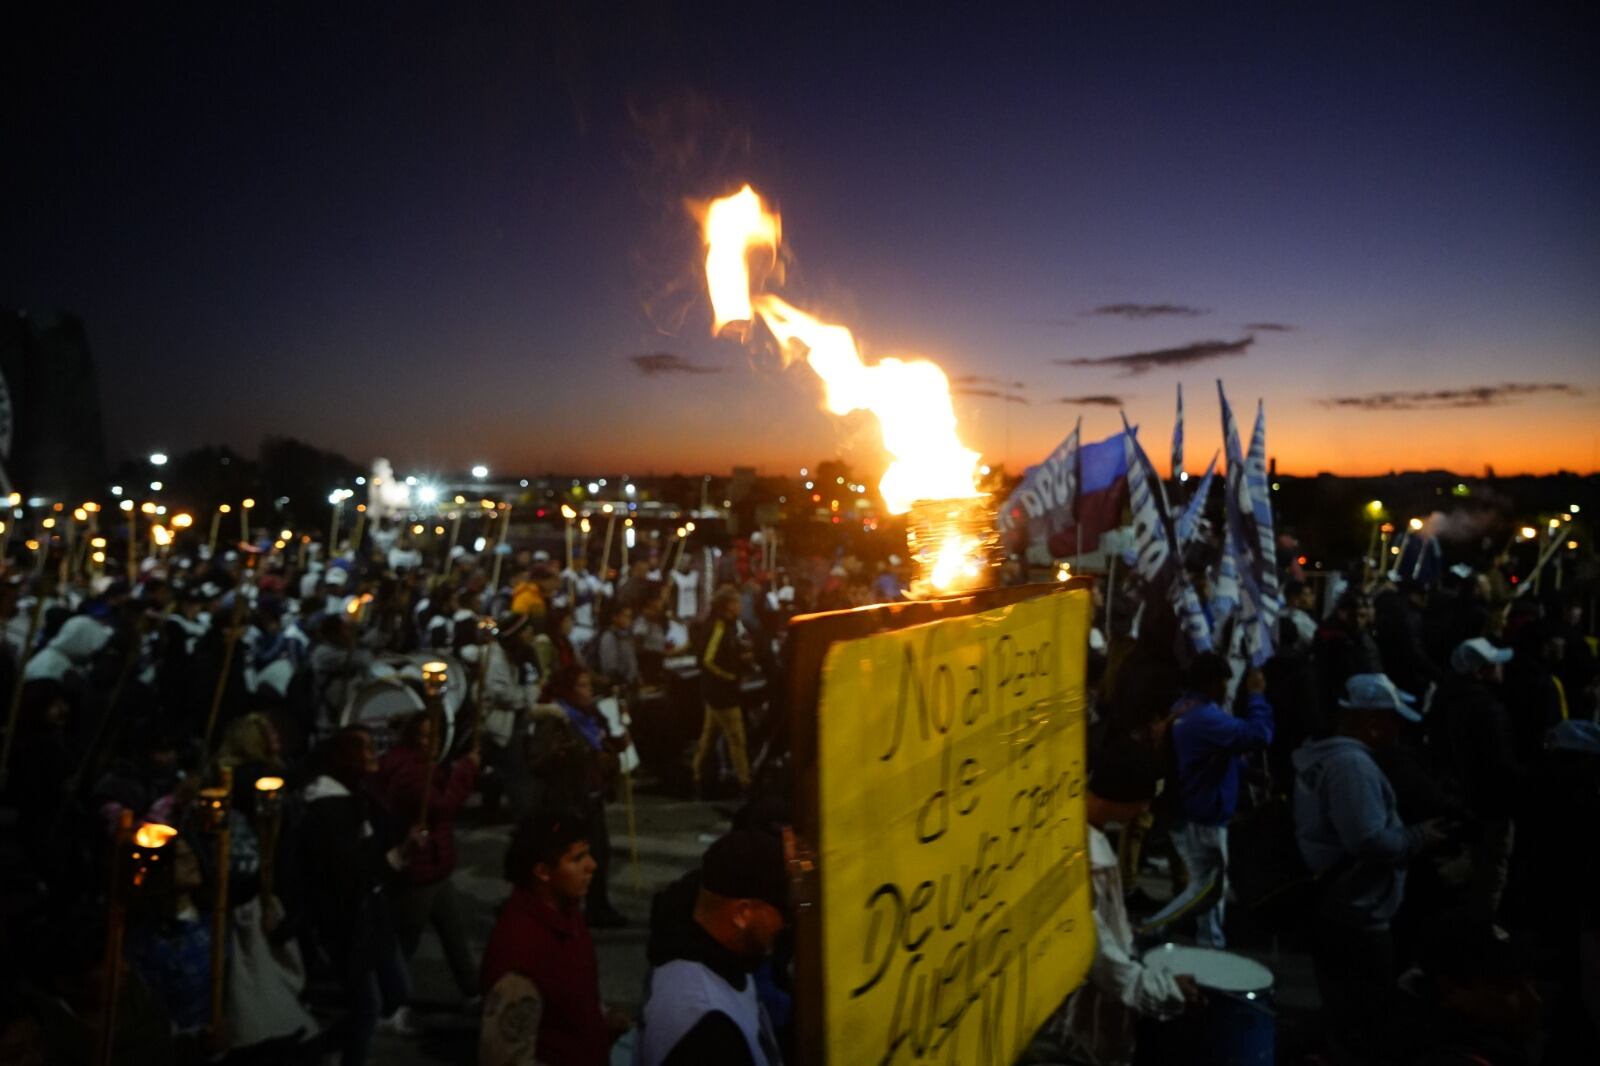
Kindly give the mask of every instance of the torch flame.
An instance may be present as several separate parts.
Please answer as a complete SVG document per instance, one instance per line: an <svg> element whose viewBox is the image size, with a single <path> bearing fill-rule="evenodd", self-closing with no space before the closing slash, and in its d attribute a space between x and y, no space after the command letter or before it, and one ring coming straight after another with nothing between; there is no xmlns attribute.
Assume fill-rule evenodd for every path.
<svg viewBox="0 0 1600 1066"><path fill-rule="evenodd" d="M786 359L802 356L825 384L827 410L840 415L867 409L877 418L891 462L879 486L889 512L902 515L918 500L974 498L983 495L978 487L979 454L960 442L946 374L931 361L885 358L870 366L863 362L851 332L844 326L823 322L772 294L753 290L748 261L750 251L768 249L775 257L782 227L778 216L767 211L757 193L747 184L737 194L713 201L705 213L703 231L707 247L706 270L716 333L731 323L761 319L779 343Z"/></svg>
<svg viewBox="0 0 1600 1066"><path fill-rule="evenodd" d="M135 843L140 847L153 849L162 847L177 834L177 830L170 826L164 824L147 822L139 826L134 835Z"/></svg>

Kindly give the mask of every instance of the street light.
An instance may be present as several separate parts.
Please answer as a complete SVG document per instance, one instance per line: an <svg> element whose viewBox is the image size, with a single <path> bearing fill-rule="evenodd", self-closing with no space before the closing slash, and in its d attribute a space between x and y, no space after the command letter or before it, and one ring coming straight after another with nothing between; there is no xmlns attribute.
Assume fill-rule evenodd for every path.
<svg viewBox="0 0 1600 1066"><path fill-rule="evenodd" d="M476 479L483 480L489 475L489 470L486 465L478 464L471 467L471 475Z"/></svg>
<svg viewBox="0 0 1600 1066"><path fill-rule="evenodd" d="M168 457L165 453L159 452L154 452L149 457L149 462L155 466L162 466L166 465L168 461Z"/></svg>

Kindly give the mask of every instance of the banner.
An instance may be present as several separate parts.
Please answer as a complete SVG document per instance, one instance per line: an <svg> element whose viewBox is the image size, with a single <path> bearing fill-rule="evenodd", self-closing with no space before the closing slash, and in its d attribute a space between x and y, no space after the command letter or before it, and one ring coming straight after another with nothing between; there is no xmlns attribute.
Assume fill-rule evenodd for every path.
<svg viewBox="0 0 1600 1066"><path fill-rule="evenodd" d="M818 710L819 874L825 1061L833 1066L895 1062L1009 1066L1041 1025L1086 975L1095 949L1086 849L1085 678L1091 595L1075 588L999 608L834 644L823 662Z"/></svg>
<svg viewBox="0 0 1600 1066"><path fill-rule="evenodd" d="M999 513L998 524L1008 550L1021 555L1030 545L1042 545L1050 556L1061 559L1098 549L1101 533L1119 525L1126 487L1127 469L1122 434L1080 447L1080 430L1076 427L1046 461L1028 469Z"/></svg>

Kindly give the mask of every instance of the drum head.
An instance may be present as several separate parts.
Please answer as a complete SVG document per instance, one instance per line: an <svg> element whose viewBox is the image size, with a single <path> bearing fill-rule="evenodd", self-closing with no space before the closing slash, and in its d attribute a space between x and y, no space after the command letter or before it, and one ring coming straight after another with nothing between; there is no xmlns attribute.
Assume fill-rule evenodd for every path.
<svg viewBox="0 0 1600 1066"><path fill-rule="evenodd" d="M1168 943L1153 948L1144 955L1144 963L1153 969L1173 975L1190 975L1203 987L1225 992L1244 993L1261 993L1271 989L1274 981L1271 971L1253 960L1233 953L1211 949L1190 947Z"/></svg>
<svg viewBox="0 0 1600 1066"><path fill-rule="evenodd" d="M381 751L387 749L392 741L391 723L399 717L426 709L422 696L396 677L366 682L357 691L349 705L344 724L365 726L373 735L376 747Z"/></svg>

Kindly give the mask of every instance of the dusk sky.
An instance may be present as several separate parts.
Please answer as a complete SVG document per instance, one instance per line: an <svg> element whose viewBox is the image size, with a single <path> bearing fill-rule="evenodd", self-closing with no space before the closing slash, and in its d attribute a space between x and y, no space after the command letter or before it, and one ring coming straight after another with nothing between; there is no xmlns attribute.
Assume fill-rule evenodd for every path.
<svg viewBox="0 0 1600 1066"><path fill-rule="evenodd" d="M7 27L0 183L0 306L81 315L98 361L112 457L212 442L249 451L274 432L410 469L722 471L739 462L777 473L838 454L873 468L873 427L822 413L818 381L764 349L711 338L698 231L686 205L751 183L781 211L790 266L784 298L857 330L868 356L924 354L964 383L957 407L968 444L1015 469L1042 458L1082 415L1086 440L1113 433L1121 404L1164 470L1175 382L1185 386L1190 469L1201 470L1219 438L1214 379L1223 377L1242 420L1266 400L1270 450L1288 473L1449 467L1464 473L1600 469L1600 141L1595 8L1449 5L1045 5L1037 18L989 4L946 17L898 4L892 17L817 18L807 5L630 5L612 17L579 5L320 5L301 16L136 4L101 22Z"/></svg>

